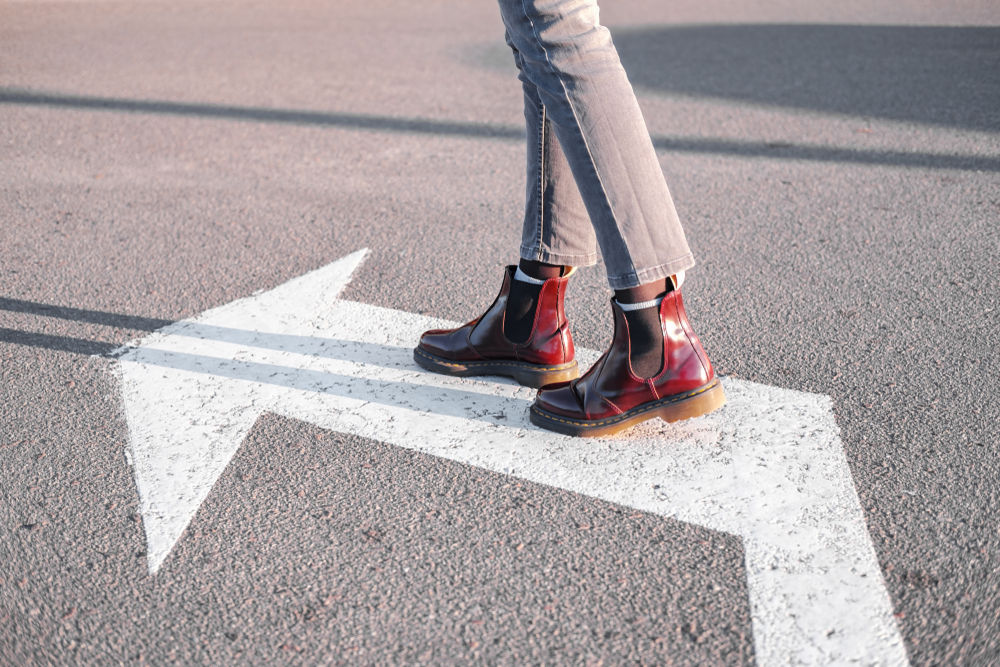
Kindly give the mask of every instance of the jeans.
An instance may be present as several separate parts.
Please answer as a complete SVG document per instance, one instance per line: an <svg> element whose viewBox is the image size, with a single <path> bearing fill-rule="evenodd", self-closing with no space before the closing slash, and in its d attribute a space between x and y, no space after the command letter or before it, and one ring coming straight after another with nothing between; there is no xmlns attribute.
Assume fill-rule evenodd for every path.
<svg viewBox="0 0 1000 667"><path fill-rule="evenodd" d="M526 204L520 257L552 264L583 266L596 264L598 242L603 253L611 289L623 289L663 279L695 265L634 93L606 28L600 25L596 0L499 0L501 14L523 87L528 141Z"/></svg>

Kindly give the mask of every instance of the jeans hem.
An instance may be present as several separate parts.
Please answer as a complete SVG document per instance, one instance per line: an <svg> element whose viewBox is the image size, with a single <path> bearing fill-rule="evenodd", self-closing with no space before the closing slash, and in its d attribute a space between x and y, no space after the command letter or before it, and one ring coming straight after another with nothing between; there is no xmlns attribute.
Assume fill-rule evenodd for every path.
<svg viewBox="0 0 1000 667"><path fill-rule="evenodd" d="M680 271L685 271L695 266L695 261L691 252L681 257L666 263L651 268L637 269L634 273L623 276L614 276L608 275L609 286L614 290L631 288L666 278L675 274Z"/></svg>
<svg viewBox="0 0 1000 667"><path fill-rule="evenodd" d="M565 266L582 267L591 266L597 263L597 252L579 255L555 253L534 247L522 245L520 248L520 255L522 259L547 263Z"/></svg>

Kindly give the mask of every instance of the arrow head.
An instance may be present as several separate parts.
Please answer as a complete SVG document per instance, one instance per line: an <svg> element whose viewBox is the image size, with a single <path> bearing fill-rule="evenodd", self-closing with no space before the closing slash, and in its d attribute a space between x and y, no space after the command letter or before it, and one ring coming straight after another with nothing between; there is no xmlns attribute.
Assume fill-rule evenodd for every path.
<svg viewBox="0 0 1000 667"><path fill-rule="evenodd" d="M315 333L327 328L337 299L368 252L362 249L328 265L267 291L209 310L195 318L174 323L119 351L121 387L131 443L129 454L134 469L147 543L147 560L150 573L156 572L261 413L268 408L280 391L272 385L264 384L239 360L241 348L252 349L266 342L269 335L283 335L290 351L307 346Z"/></svg>

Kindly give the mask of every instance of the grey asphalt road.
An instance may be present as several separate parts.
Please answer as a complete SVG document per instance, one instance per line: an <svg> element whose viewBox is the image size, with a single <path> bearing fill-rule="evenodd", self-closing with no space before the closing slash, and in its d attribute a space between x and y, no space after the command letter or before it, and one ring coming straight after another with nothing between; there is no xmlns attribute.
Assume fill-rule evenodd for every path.
<svg viewBox="0 0 1000 667"><path fill-rule="evenodd" d="M156 577L149 575L111 349L152 330L288 280L366 246L372 251L344 298L458 321L473 318L495 293L500 267L515 260L524 188L520 93L495 5L485 2L80 2L0 2L0 664L751 664L755 663L740 539L271 415L262 417ZM1000 665L1000 527L998 521L1000 394L1000 13L995 3L761 3L619 0L602 7L636 91L698 263L684 287L690 315L720 374L829 396L909 658L914 665ZM601 265L579 272L567 303L578 344L601 349L611 333Z"/></svg>

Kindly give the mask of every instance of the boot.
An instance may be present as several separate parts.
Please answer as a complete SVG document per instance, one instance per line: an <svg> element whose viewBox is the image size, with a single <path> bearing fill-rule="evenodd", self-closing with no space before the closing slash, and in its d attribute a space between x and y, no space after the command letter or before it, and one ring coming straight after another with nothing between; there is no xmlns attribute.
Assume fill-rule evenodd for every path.
<svg viewBox="0 0 1000 667"><path fill-rule="evenodd" d="M507 266L505 272L502 287L498 296L484 315L456 329L426 331L414 351L414 359L421 366L434 372L461 377L483 375L500 375L513 377L520 384L536 388L548 384L571 380L579 376L573 343L564 309L564 298L569 275L545 280L539 295L531 333L526 342L519 344L511 342L504 334L504 322L507 301L516 266Z"/></svg>
<svg viewBox="0 0 1000 667"><path fill-rule="evenodd" d="M656 417L672 422L704 415L722 406L726 401L724 392L703 349L686 316L680 292L676 289L665 295L659 307L659 316L664 336L664 363L658 375L648 379L639 378L632 372L628 323L622 310L613 298L611 302L615 320L615 330L611 346L582 378L540 389L530 410L530 420L537 426L568 435L590 437L611 435L643 421Z"/></svg>

